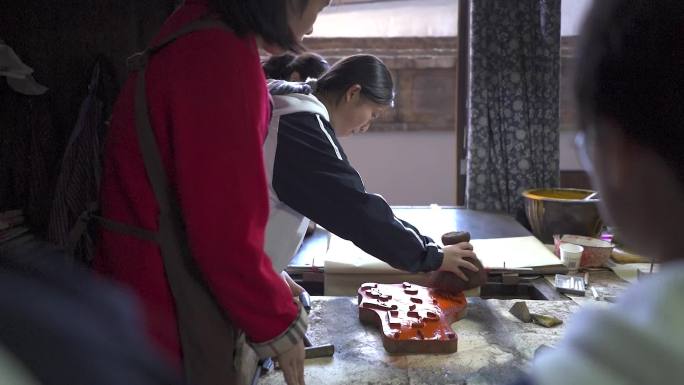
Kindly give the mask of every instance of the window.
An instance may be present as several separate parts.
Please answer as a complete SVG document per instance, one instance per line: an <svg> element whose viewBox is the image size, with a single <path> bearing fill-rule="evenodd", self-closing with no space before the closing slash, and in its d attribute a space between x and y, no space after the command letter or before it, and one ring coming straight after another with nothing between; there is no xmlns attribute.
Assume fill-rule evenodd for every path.
<svg viewBox="0 0 684 385"><path fill-rule="evenodd" d="M333 0L333 5L320 14L312 35L305 40L305 46L324 56L332 63L345 56L357 53L373 54L381 58L393 73L396 91L395 108L373 124L369 133L341 141L343 146L366 183L368 190L383 195L391 205L455 204L456 188L456 151L455 124L458 48L458 0Z"/></svg>

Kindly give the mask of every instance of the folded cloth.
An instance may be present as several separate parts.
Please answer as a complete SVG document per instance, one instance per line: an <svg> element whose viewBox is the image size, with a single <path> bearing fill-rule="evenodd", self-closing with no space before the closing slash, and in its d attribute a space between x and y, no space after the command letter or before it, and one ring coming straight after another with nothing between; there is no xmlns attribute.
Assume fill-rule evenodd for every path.
<svg viewBox="0 0 684 385"><path fill-rule="evenodd" d="M24 63L21 60L12 48L0 41L0 76L4 76L4 77L21 79L33 73L33 69Z"/></svg>
<svg viewBox="0 0 684 385"><path fill-rule="evenodd" d="M48 88L40 84L30 75L35 71L22 61L13 49L0 40L0 76L7 77L7 81L10 88L19 93L30 96L41 95L47 92Z"/></svg>
<svg viewBox="0 0 684 385"><path fill-rule="evenodd" d="M283 80L269 80L267 85L269 92L272 96L293 94L294 93L304 94L308 95L312 93L312 88L309 84L300 82L291 82Z"/></svg>
<svg viewBox="0 0 684 385"><path fill-rule="evenodd" d="M24 95L33 96L41 95L50 90L36 81L31 75L27 75L26 77L22 78L18 78L8 77L7 80L8 85L16 92L20 93Z"/></svg>

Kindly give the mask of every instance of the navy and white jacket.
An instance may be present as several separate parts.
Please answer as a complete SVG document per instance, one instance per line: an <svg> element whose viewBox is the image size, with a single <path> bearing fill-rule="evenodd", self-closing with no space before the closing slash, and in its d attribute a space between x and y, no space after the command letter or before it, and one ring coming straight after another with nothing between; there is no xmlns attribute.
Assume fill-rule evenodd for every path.
<svg viewBox="0 0 684 385"><path fill-rule="evenodd" d="M269 185L270 213L266 230L265 250L272 260L276 271L282 271L293 257L302 241L310 219L342 238L353 242L356 246L396 268L411 272L424 272L436 270L442 265L443 253L431 238L422 235L410 224L397 218L388 204L380 195L367 193L359 175L349 162L331 126L328 112L323 104L313 95L293 93L273 97L274 105L273 113L264 147L265 164Z"/></svg>

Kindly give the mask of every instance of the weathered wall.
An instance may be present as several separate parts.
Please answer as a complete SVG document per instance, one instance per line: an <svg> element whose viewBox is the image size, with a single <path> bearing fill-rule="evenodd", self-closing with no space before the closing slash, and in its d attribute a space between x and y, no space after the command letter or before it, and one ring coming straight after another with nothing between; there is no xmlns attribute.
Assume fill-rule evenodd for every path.
<svg viewBox="0 0 684 385"><path fill-rule="evenodd" d="M371 131L415 131L432 130L442 131L455 129L455 115L458 41L455 37L445 38L393 38L389 39L375 38L358 39L354 38L312 38L304 40L307 48L324 56L332 63L345 56L361 53L374 54L384 61L393 73L396 91L396 99L395 108L390 111L371 127Z"/></svg>
<svg viewBox="0 0 684 385"><path fill-rule="evenodd" d="M344 140L342 144L361 175L370 191L382 194L392 204L404 205L438 203L444 205L455 205L455 118L458 40L454 38L393 38L389 39L325 38L309 39L305 42L310 49L323 55L333 62L344 56L356 53L372 53L382 58L394 74L396 86L397 98L396 108L372 127L370 133ZM563 37L561 55L561 185L565 187L589 187L587 176L580 168L573 141L576 118L572 100L571 85L572 67L576 37Z"/></svg>
<svg viewBox="0 0 684 385"><path fill-rule="evenodd" d="M362 53L374 54L382 59L392 71L395 81L397 97L395 108L372 127L372 131L391 131L454 130L456 98L458 41L456 37L413 37L409 38L310 38L305 40L306 47L324 56L332 63L347 55ZM576 41L576 37L563 37L561 53L561 130L575 129L576 121L571 90L572 65Z"/></svg>
<svg viewBox="0 0 684 385"><path fill-rule="evenodd" d="M448 150L455 147L453 139L458 46L456 37L435 38L347 39L307 39L307 46L334 61L349 54L364 52L378 55L386 62L394 74L397 85L397 104L394 110L374 125L373 132L394 131L397 135L357 137L345 144L371 189L389 196L391 203L412 204L433 202L452 204L453 186L447 180L453 180L455 155ZM125 58L131 53L143 48L166 16L173 10L175 0L111 0L89 1L83 0L61 1L35 0L27 2L0 0L0 37L13 47L26 63L33 67L38 81L51 88L53 117L62 142L66 139L75 122L79 104L84 94L90 67L98 54L103 54L114 68L119 83L126 77ZM561 116L562 128L574 126L574 115L569 96L569 72L574 42L569 38L563 38L561 96ZM411 172L413 165L421 165L425 171L418 178ZM383 153L396 153L396 149L405 149L403 157L391 156L380 158ZM441 178L439 186L426 184L431 178Z"/></svg>

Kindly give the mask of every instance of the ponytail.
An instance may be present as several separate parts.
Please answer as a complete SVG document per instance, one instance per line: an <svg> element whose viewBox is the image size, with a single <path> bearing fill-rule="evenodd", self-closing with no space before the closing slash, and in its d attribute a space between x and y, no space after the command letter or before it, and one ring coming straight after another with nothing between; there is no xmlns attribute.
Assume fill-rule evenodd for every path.
<svg viewBox="0 0 684 385"><path fill-rule="evenodd" d="M390 72L383 62L375 56L362 54L350 56L341 60L331 67L329 71L322 76L317 82L316 87L316 93L323 95L328 95L338 99L351 87L357 84L361 86L361 95L373 102L382 105L393 105L394 99L394 89L392 77Z"/></svg>

